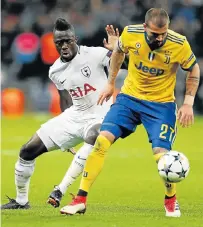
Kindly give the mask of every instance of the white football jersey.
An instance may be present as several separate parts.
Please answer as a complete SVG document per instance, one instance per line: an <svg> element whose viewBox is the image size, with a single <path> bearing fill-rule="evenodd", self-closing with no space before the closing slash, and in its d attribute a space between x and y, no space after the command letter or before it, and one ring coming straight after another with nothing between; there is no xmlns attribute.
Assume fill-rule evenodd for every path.
<svg viewBox="0 0 203 227"><path fill-rule="evenodd" d="M106 113L110 107L112 103L112 99L105 103L101 106L97 106L97 102L100 94L103 89L107 83L107 76L104 70L105 66L109 67L109 62L110 56L108 56L108 50L102 47L93 47L79 46L77 55L69 62L65 63L60 60L60 58L56 60L54 64L50 68L49 72L49 76L59 90L67 90L72 98L73 104L72 108L77 111L84 111L88 110L88 112L92 113L99 112L97 111Z"/></svg>

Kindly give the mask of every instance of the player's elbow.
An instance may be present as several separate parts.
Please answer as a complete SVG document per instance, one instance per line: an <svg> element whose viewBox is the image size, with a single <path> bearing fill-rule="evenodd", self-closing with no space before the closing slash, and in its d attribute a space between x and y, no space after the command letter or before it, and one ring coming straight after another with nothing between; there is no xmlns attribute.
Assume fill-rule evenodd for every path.
<svg viewBox="0 0 203 227"><path fill-rule="evenodd" d="M195 75L196 77L200 77L200 68L198 63L196 63L193 67L191 71L190 75Z"/></svg>

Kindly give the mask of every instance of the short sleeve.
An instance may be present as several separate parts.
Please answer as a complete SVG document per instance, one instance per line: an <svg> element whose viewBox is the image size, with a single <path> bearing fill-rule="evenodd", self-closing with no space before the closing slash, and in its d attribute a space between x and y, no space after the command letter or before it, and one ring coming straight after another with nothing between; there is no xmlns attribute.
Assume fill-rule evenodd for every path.
<svg viewBox="0 0 203 227"><path fill-rule="evenodd" d="M182 50L180 56L180 64L182 69L186 71L191 71L193 67L196 63L196 58L194 54L191 49L189 42L188 43L187 38L184 42Z"/></svg>
<svg viewBox="0 0 203 227"><path fill-rule="evenodd" d="M51 68L50 67L49 73L49 77L51 80L55 85L58 90L64 90L64 88L63 84L57 81L53 75L52 72Z"/></svg>
<svg viewBox="0 0 203 227"><path fill-rule="evenodd" d="M94 60L97 60L98 62L98 64L100 64L104 66L108 66L109 64L109 62L111 55L112 52L105 48L101 47L94 47Z"/></svg>
<svg viewBox="0 0 203 227"><path fill-rule="evenodd" d="M58 90L64 90L64 88L62 84L58 83L55 83L52 79L52 81L55 85Z"/></svg>
<svg viewBox="0 0 203 227"><path fill-rule="evenodd" d="M125 53L129 52L128 51L127 40L127 26L126 26L123 31L120 37L119 38L118 44L118 48Z"/></svg>

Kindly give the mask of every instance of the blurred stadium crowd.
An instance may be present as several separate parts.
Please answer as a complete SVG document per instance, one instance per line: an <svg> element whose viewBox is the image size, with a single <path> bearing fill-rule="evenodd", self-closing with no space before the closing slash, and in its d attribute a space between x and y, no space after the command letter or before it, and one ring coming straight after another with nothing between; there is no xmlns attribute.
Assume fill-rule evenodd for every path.
<svg viewBox="0 0 203 227"><path fill-rule="evenodd" d="M203 115L203 0L104 0L7 0L1 0L2 25L1 38L1 83L2 89L9 87L16 87L24 91L26 98L27 110L36 111L47 111L51 97L50 92L50 82L48 78L48 73L49 67L53 62L57 56L53 48L51 41L51 33L54 21L59 17L65 18L74 25L78 39L79 44L90 46L103 46L103 39L106 35L104 29L107 24L112 24L116 27L118 27L121 33L124 26L131 24L144 23L144 16L147 10L152 7L161 7L167 10L171 19L171 23L170 28L186 36L190 42L194 52L198 58L202 73L200 87L196 98L195 111ZM184 95L185 83L185 73L179 69L177 80L176 94L178 105L182 102ZM119 80L121 84L124 78L121 76Z"/></svg>

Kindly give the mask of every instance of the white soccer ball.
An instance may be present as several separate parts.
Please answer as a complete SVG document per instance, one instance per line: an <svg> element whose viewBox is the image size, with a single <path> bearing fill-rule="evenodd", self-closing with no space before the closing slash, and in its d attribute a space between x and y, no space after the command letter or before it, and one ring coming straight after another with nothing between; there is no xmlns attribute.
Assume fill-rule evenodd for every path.
<svg viewBox="0 0 203 227"><path fill-rule="evenodd" d="M165 181L173 183L179 182L186 178L188 174L190 169L190 165L188 160L186 156L182 153L175 151L169 151L161 157L158 163L158 170L159 174Z"/></svg>

